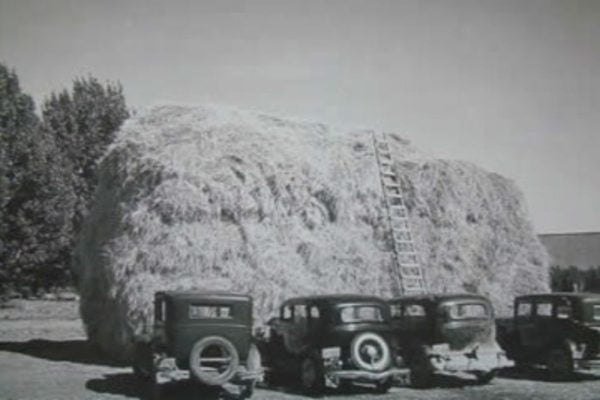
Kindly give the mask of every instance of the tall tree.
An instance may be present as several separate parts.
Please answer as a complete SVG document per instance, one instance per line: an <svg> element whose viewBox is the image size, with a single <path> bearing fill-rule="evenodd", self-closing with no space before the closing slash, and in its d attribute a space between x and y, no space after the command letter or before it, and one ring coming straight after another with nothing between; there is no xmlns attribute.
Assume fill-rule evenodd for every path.
<svg viewBox="0 0 600 400"><path fill-rule="evenodd" d="M21 91L16 73L0 63L0 290L28 287L35 291L40 287L53 285L68 278L68 271L65 271L61 261L64 257L64 245L70 235L69 209L72 205L62 192L65 187L60 153L53 138L44 134L41 129L40 122L34 111L35 107L32 98Z"/></svg>
<svg viewBox="0 0 600 400"><path fill-rule="evenodd" d="M53 94L45 102L42 109L44 132L55 140L62 153L67 188L65 190L73 201L70 218L74 234L78 232L83 219L87 213L88 207L97 182L97 168L98 162L108 146L113 141L116 132L125 119L129 116L120 84L110 84L102 85L96 78L75 79L71 93L66 90ZM64 262L69 265L70 256ZM74 241L72 236L68 249Z"/></svg>
<svg viewBox="0 0 600 400"><path fill-rule="evenodd" d="M63 152L70 170L72 191L75 197L75 206L73 216L74 230L78 230L87 211L88 204L96 184L97 176L97 163L109 144L113 141L115 133L123 122L129 116L122 91L122 87L118 84L100 84L97 79L92 77L85 79L78 79L74 81L72 92L63 91L58 94L53 94L45 103L43 109L44 128L53 135Z"/></svg>

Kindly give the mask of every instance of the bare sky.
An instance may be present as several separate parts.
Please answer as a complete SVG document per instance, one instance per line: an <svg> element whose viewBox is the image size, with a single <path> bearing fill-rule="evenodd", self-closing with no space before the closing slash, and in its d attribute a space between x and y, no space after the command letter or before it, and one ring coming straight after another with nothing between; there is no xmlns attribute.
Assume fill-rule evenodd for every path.
<svg viewBox="0 0 600 400"><path fill-rule="evenodd" d="M53 90L67 87L74 77L91 74L99 78L122 81L129 104L135 108L163 101L226 104L343 125L378 128L398 132L439 157L468 160L515 180L525 194L536 229L541 232L600 231L600 0L480 0L298 1L102 0L0 0L0 61L16 69L24 89L39 102Z"/></svg>

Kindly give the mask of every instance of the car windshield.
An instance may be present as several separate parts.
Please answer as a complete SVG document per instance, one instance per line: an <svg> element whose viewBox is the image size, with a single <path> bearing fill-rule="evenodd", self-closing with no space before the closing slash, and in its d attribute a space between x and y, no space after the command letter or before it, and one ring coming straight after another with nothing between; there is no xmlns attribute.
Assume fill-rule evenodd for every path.
<svg viewBox="0 0 600 400"><path fill-rule="evenodd" d="M486 305L482 303L460 303L456 304L453 304L446 306L448 318L455 320L472 319L485 319L488 317L488 313Z"/></svg>
<svg viewBox="0 0 600 400"><path fill-rule="evenodd" d="M362 305L358 306L346 306L340 309L340 317L343 323L359 322L383 322L383 316L380 307L373 305Z"/></svg>

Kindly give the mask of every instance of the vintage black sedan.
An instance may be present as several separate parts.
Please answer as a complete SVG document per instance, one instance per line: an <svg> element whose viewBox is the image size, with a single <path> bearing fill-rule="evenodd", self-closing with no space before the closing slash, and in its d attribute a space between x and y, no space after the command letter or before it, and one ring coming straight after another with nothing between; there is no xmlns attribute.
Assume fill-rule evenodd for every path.
<svg viewBox="0 0 600 400"><path fill-rule="evenodd" d="M432 295L411 296L396 298L389 301L393 328L402 350L402 354L410 368L411 384L416 387L429 387L436 373L461 377L473 376L481 383L487 383L493 379L497 370L512 365L496 341L494 317L494 311L490 302L486 297L474 294L436 294Z"/></svg>
<svg viewBox="0 0 600 400"><path fill-rule="evenodd" d="M268 379L276 376L300 383L301 387L308 393L320 393L326 386L333 387L344 386L351 389L353 381L371 384L379 392L386 392L392 384L394 379L408 375L408 369L404 367L391 333L389 308L383 299L371 296L349 295L322 295L289 299L281 305L279 316L270 320L268 324L268 332L259 343Z"/></svg>
<svg viewBox="0 0 600 400"><path fill-rule="evenodd" d="M588 293L547 293L521 296L516 298L514 304L514 316L512 321L499 321L499 337L509 356L515 360L518 366L542 365L546 367L550 377L556 379L568 378L575 370L600 370L600 294Z"/></svg>
<svg viewBox="0 0 600 400"><path fill-rule="evenodd" d="M253 342L252 331L253 320L252 299L248 296L239 294L195 291L166 291L156 293L154 300L154 325L151 337L136 343L133 364L134 374L143 379L152 378L156 388L160 389L160 384L175 380L190 378L202 384L212 386L220 386L230 382L242 386L242 397L248 397L252 394L255 383L262 379L262 372L260 354Z"/></svg>

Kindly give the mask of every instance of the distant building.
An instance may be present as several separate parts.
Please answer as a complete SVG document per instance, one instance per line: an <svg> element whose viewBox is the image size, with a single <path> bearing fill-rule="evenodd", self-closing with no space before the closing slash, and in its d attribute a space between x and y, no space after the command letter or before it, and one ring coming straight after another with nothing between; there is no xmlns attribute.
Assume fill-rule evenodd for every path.
<svg viewBox="0 0 600 400"><path fill-rule="evenodd" d="M546 248L552 259L551 266L558 266L562 268L567 268L574 265L580 269L586 269L600 267L600 232L589 232L585 233L540 234L539 238Z"/></svg>

